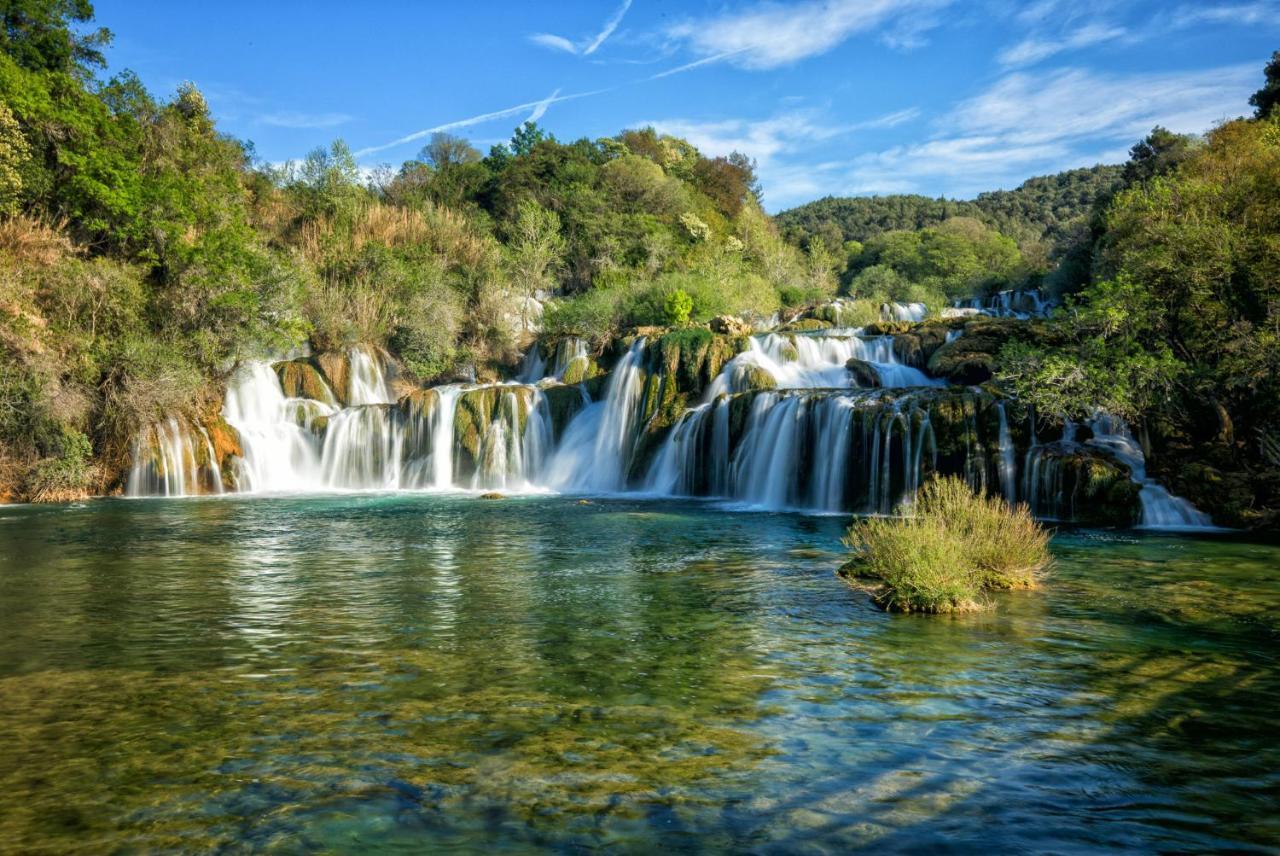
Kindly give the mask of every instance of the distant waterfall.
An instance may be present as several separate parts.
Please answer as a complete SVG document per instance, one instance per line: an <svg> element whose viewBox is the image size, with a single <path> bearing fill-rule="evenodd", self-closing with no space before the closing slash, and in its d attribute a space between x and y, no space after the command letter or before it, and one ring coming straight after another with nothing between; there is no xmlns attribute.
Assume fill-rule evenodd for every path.
<svg viewBox="0 0 1280 856"><path fill-rule="evenodd" d="M883 387L942 386L945 382L928 376L918 369L902 364L895 353L892 336L863 336L859 330L846 334L791 335L769 334L748 339L748 349L727 363L709 388L705 400L709 401L722 394L751 389L753 370L762 370L782 389L819 388L850 388L856 384L846 365L850 359L864 360L874 369Z"/></svg>
<svg viewBox="0 0 1280 856"><path fill-rule="evenodd" d="M146 496L187 496L205 493L222 494L222 480L212 443L203 428L190 426L185 420L170 418L148 428L133 439L132 466L126 478L126 495L133 497Z"/></svg>
<svg viewBox="0 0 1280 856"><path fill-rule="evenodd" d="M1008 423L1005 401L1001 401L997 404L999 421L999 433L998 437L999 451L999 476L1002 492L1007 502L1012 506L1017 503L1016 464L1016 455Z"/></svg>
<svg viewBox="0 0 1280 856"><path fill-rule="evenodd" d="M907 303L894 302L882 304L881 309L882 320L905 322L919 322L924 320L929 313L926 304L917 302Z"/></svg>
<svg viewBox="0 0 1280 856"><path fill-rule="evenodd" d="M1142 511L1140 528L1181 530L1212 528L1212 520L1185 499L1173 495L1154 480L1147 478L1145 470L1145 455L1122 419L1102 413L1091 424L1093 437L1088 443L1108 450L1129 467L1132 479L1142 487L1139 495Z"/></svg>
<svg viewBox="0 0 1280 856"><path fill-rule="evenodd" d="M625 488L627 471L640 422L640 410L646 377L645 367L646 341L639 337L618 364L609 379L604 400L587 405L570 423L546 473L547 484L554 489L596 492L616 492Z"/></svg>

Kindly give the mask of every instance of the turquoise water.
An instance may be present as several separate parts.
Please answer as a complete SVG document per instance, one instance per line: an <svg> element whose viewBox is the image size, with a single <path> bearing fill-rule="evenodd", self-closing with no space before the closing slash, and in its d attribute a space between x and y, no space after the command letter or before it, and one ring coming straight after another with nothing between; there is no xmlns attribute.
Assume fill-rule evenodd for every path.
<svg viewBox="0 0 1280 856"><path fill-rule="evenodd" d="M796 852L927 850L1268 849L1280 848L1280 668L1280 547L1234 540L1073 531L1055 538L1056 567L1042 590L999 595L996 612L966 617L888 616L837 577L842 518L740 513L695 503L366 495L300 499L104 500L76 506L0 508L0 852L200 850L303 852L593 849Z"/></svg>

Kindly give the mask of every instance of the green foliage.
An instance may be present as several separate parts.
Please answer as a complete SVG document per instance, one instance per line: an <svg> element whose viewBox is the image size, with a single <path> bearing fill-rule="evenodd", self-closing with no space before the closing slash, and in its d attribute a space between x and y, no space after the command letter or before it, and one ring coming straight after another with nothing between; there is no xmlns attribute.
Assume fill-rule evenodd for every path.
<svg viewBox="0 0 1280 856"><path fill-rule="evenodd" d="M977 496L963 480L951 477L932 480L921 488L913 505L903 509L904 516L896 519L871 518L855 521L844 542L858 552L844 571L853 576L877 580L882 586L875 599L886 609L908 612L943 613L981 609L989 604L983 595L990 590L1034 587L1039 572L1049 563L1048 534L1035 520L1025 506L1011 508L1001 498Z"/></svg>
<svg viewBox="0 0 1280 856"><path fill-rule="evenodd" d="M55 446L49 450L50 454L38 462L28 479L27 494L34 502L55 502L78 498L87 492L94 472L91 460L92 448L89 438L79 431L64 427L61 431Z"/></svg>
<svg viewBox="0 0 1280 856"><path fill-rule="evenodd" d="M1271 117L1280 105L1280 51L1275 51L1264 70L1265 80L1263 87L1253 94L1250 98L1249 103L1256 108L1255 116L1260 119L1265 119Z"/></svg>
<svg viewBox="0 0 1280 856"><path fill-rule="evenodd" d="M911 287L920 287L926 295L936 294L951 300L1006 287L1022 273L1022 256L1013 240L994 231L973 218L952 218L935 226L915 231L890 231L869 239L850 272L849 293L857 297L884 297L895 300L912 299Z"/></svg>
<svg viewBox="0 0 1280 856"><path fill-rule="evenodd" d="M677 288L668 293L664 302L663 307L665 318L668 324L675 326L685 326L688 322L694 306L693 299L682 289Z"/></svg>
<svg viewBox="0 0 1280 856"><path fill-rule="evenodd" d="M31 154L31 149L20 127L11 110L4 104L0 102L0 216L16 214L22 196L23 186L23 173Z"/></svg>

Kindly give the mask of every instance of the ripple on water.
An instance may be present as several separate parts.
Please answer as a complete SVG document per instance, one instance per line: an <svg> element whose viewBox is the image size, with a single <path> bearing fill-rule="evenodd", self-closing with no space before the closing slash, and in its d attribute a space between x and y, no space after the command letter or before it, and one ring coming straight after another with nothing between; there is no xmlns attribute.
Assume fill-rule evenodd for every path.
<svg viewBox="0 0 1280 856"><path fill-rule="evenodd" d="M1269 716L1280 707L1280 549L1233 539L1063 530L1053 542L1057 565L1042 591L1002 594L995 613L937 618L887 615L835 576L844 520L773 513L733 514L712 504L544 497L489 504L468 496L346 495L193 501L104 501L57 508L8 508L0 523L0 781L9 799L0 819L0 849L61 851L90 841L104 849L529 849L548 848L803 850L978 848L1039 850L1264 848L1280 846L1275 807L1280 761Z"/></svg>

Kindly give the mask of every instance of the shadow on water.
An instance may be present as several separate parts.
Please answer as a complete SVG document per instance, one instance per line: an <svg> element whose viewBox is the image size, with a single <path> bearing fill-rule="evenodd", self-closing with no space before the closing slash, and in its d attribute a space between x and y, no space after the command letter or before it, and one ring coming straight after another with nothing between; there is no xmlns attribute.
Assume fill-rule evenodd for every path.
<svg viewBox="0 0 1280 856"><path fill-rule="evenodd" d="M884 615L834 576L843 520L772 514L734 514L703 504L520 498L492 504L468 498L361 495L302 499L100 502L77 508L0 510L0 728L0 784L10 799L0 813L0 851L102 850L629 849L801 851L967 849L1262 849L1280 844L1275 808L1280 760L1269 718L1280 707L1279 549L1240 541L1065 532L1054 543L1058 566L1043 591L1002 596L996 613L943 619Z"/></svg>

